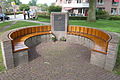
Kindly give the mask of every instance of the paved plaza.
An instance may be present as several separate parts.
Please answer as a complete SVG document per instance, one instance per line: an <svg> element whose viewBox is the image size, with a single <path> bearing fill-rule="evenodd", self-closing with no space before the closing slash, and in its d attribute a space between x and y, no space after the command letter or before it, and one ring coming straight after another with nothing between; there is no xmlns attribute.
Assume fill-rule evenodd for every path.
<svg viewBox="0 0 120 80"><path fill-rule="evenodd" d="M64 42L49 42L45 43L42 43L35 47L29 49L30 53L29 55L30 61L31 62L24 64L23 64L13 69L9 70L5 72L0 73L0 80L120 80L120 76L117 75L95 66L90 64L90 50L83 46L76 44Z"/></svg>

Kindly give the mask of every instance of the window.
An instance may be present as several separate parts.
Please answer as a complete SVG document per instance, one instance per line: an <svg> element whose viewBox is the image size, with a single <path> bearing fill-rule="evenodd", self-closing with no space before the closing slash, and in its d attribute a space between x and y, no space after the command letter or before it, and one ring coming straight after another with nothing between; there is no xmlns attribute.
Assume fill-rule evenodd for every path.
<svg viewBox="0 0 120 80"><path fill-rule="evenodd" d="M103 7L99 8L97 8L97 10L101 10L104 11L106 9Z"/></svg>
<svg viewBox="0 0 120 80"><path fill-rule="evenodd" d="M98 0L98 3L103 3L103 0Z"/></svg>
<svg viewBox="0 0 120 80"><path fill-rule="evenodd" d="M112 15L116 15L117 13L117 9L115 8L111 8L111 13Z"/></svg>
<svg viewBox="0 0 120 80"><path fill-rule="evenodd" d="M97 4L99 5L103 5L104 4L103 0L97 0Z"/></svg>
<svg viewBox="0 0 120 80"><path fill-rule="evenodd" d="M66 1L68 4L72 2L72 0L66 0Z"/></svg>
<svg viewBox="0 0 120 80"><path fill-rule="evenodd" d="M81 3L81 0L77 0L77 3Z"/></svg>
<svg viewBox="0 0 120 80"><path fill-rule="evenodd" d="M112 4L114 5L118 5L119 4L119 0L112 0Z"/></svg>

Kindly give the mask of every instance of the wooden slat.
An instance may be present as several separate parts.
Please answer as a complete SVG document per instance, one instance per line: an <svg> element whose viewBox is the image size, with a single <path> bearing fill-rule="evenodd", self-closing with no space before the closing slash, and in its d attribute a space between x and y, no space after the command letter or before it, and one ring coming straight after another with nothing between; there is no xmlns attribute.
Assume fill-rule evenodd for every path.
<svg viewBox="0 0 120 80"><path fill-rule="evenodd" d="M68 33L74 35L86 37L94 41L95 42L95 46L93 50L100 51L101 53L103 53L101 52L106 53L108 45L108 42L107 42L109 38L108 34L105 33L99 30L85 27L75 26L68 26ZM39 26L37 27L33 27L22 29L12 33L11 36L12 39L13 37L13 41L11 41L15 44L14 45L21 41L23 41L28 38L32 36L39 35L47 34L51 32L48 31L51 31L51 26ZM24 37L21 37L22 36Z"/></svg>
<svg viewBox="0 0 120 80"><path fill-rule="evenodd" d="M96 35L96 30L94 29L92 29L92 35Z"/></svg>
<svg viewBox="0 0 120 80"><path fill-rule="evenodd" d="M108 34L105 33L99 30L90 28L82 27L75 26L71 26L72 28L72 30L71 31L73 31L73 32L68 32L68 34L76 35L86 37L94 41L95 45L94 49L92 50L96 51L95 50L105 54L107 54L108 41L107 43L107 41L109 38ZM68 26L68 31L69 31L71 30L70 29Z"/></svg>

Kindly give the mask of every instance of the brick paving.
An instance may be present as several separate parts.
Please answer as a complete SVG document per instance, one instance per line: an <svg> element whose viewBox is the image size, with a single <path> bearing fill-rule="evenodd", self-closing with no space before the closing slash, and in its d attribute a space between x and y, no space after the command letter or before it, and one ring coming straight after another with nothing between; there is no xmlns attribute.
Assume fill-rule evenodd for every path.
<svg viewBox="0 0 120 80"><path fill-rule="evenodd" d="M23 64L13 69L9 70L5 72L0 73L0 80L120 80L120 76L117 75L95 66L90 64L90 50L83 46L76 44L64 42L50 42L46 43L42 43L35 47L30 49L30 53L29 58L30 56L30 62L25 64Z"/></svg>

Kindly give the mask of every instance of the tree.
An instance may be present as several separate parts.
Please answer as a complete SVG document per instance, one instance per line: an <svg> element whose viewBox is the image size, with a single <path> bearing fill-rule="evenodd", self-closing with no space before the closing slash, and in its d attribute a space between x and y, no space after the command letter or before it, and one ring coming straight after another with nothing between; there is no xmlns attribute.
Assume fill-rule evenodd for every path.
<svg viewBox="0 0 120 80"><path fill-rule="evenodd" d="M32 6L36 6L37 4L37 0L32 0L30 1L29 1L28 5Z"/></svg>
<svg viewBox="0 0 120 80"><path fill-rule="evenodd" d="M48 13L55 12L61 12L61 9L63 9L59 6L49 6L48 11L50 12Z"/></svg>
<svg viewBox="0 0 120 80"><path fill-rule="evenodd" d="M48 9L48 5L46 4L37 4L37 6L41 8L41 11L47 11Z"/></svg>
<svg viewBox="0 0 120 80"><path fill-rule="evenodd" d="M19 8L20 8L21 11L25 11L23 10L28 11L30 8L28 4L21 4Z"/></svg>
<svg viewBox="0 0 120 80"><path fill-rule="evenodd" d="M91 22L95 22L96 20L96 0L89 0L89 8L87 21Z"/></svg>
<svg viewBox="0 0 120 80"><path fill-rule="evenodd" d="M15 0L13 1L17 4L15 5L19 5L23 3L19 1L21 0Z"/></svg>
<svg viewBox="0 0 120 80"><path fill-rule="evenodd" d="M12 3L10 2L15 2L16 5L19 5L23 3L19 1L21 0L7 0L7 2Z"/></svg>
<svg viewBox="0 0 120 80"><path fill-rule="evenodd" d="M8 6L9 8L7 1L5 0L0 0L0 6L2 10L0 11L3 13L5 13L7 8Z"/></svg>

